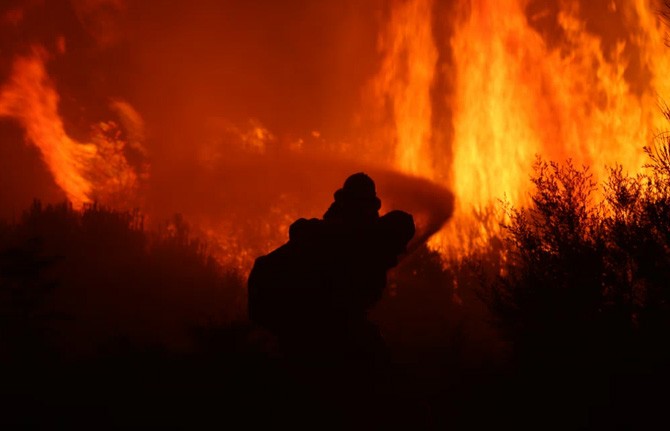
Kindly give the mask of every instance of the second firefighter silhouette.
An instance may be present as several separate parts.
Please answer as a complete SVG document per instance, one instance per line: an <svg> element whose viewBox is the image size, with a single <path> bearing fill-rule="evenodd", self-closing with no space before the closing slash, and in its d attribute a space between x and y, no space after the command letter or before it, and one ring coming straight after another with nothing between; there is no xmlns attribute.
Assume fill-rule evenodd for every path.
<svg viewBox="0 0 670 431"><path fill-rule="evenodd" d="M393 211L379 217L381 202L377 196L373 180L362 172L348 177L343 187L335 192L334 201L321 219L299 219L290 226L288 242L267 255L257 258L248 280L249 308L250 318L277 336L282 347L293 351L305 349L330 351L358 356L364 351L374 351L377 346L369 345L382 341L375 336L376 328L367 319L367 311L380 299L386 284L386 272L395 265L416 231L412 215L402 211Z"/></svg>

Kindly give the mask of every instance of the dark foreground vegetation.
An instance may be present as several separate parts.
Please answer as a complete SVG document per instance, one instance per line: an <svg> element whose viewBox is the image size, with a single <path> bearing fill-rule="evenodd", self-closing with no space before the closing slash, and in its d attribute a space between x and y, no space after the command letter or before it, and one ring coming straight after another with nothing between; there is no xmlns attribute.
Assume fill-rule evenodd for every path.
<svg viewBox="0 0 670 431"><path fill-rule="evenodd" d="M524 407L537 422L563 428L634 429L661 429L670 425L667 407L670 395L667 391L670 379L670 215L670 153L667 139L654 148L644 148L649 160L644 173L630 177L619 167L612 167L604 184L594 183L587 167L577 168L570 161L560 164L537 160L532 178L535 188L530 208L506 208L507 222L504 226L503 242L497 264L476 270L480 275L479 288L494 317L494 321L513 348L511 364L525 394ZM491 256L479 256L479 262L485 262Z"/></svg>
<svg viewBox="0 0 670 431"><path fill-rule="evenodd" d="M484 427L528 429L664 429L668 427L670 329L670 153L666 144L648 150L649 164L644 174L630 178L616 166L604 184L595 185L586 169L538 160L532 178L536 188L530 208L508 208L501 239L479 254L445 266L437 254L421 248L394 270L385 296L372 315L384 332L393 360L391 365L357 374L316 363L295 363L282 358L271 336L246 321L245 276L224 269L209 255L203 244L190 236L186 222L177 216L156 233L145 230L141 215L92 206L78 212L66 205L44 206L36 202L20 219L0 224L0 427L117 429L156 427L186 429L285 426L314 429L476 429Z"/></svg>

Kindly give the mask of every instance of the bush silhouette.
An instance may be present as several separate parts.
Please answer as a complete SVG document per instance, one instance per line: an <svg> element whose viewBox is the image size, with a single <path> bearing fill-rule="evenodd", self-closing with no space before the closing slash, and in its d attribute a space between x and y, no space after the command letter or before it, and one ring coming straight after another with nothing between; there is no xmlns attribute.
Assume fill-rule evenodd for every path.
<svg viewBox="0 0 670 431"><path fill-rule="evenodd" d="M148 342L169 344L182 343L189 326L200 322L229 320L241 313L244 292L241 278L236 272L222 268L208 252L204 243L192 237L183 218L177 216L160 231L145 232L143 218L139 212L118 211L92 204L77 212L69 204L43 205L37 200L16 223L3 225L0 239L0 280L3 329L7 331L38 326L38 316L59 316L57 320L46 324L54 333L51 341L71 352L84 348L91 349L113 337L128 337Z"/></svg>
<svg viewBox="0 0 670 431"><path fill-rule="evenodd" d="M559 414L569 419L567 404L575 403L589 413L589 427L638 425L658 417L648 411L660 400L650 396L669 379L666 364L670 358L667 336L670 327L670 142L667 136L660 136L654 148L645 148L649 161L643 172L635 176L626 175L621 166L612 167L598 194L597 185L586 167L578 168L569 160L562 164L537 159L531 179L535 187L531 205L521 209L505 204L506 221L503 225L503 251L499 274L484 282L482 293L498 324L511 343L516 365L529 393L543 393L549 397L535 406L539 418ZM561 413L547 410L552 403L561 407ZM600 416L593 412L599 406Z"/></svg>
<svg viewBox="0 0 670 431"><path fill-rule="evenodd" d="M521 349L526 347L553 356L572 351L578 346L581 360L584 352L593 349L603 352L598 343L635 339L668 329L668 282L670 275L670 184L667 167L670 160L666 142L657 153L647 149L651 161L645 173L634 177L623 175L621 166L613 168L603 188L604 200L594 204L593 197L596 186L587 168L576 169L570 160L562 165L537 159L532 180L536 188L530 208L506 208L509 221L503 226L507 249L507 263L502 274L488 292L489 302L500 321ZM565 343L573 347L567 350Z"/></svg>

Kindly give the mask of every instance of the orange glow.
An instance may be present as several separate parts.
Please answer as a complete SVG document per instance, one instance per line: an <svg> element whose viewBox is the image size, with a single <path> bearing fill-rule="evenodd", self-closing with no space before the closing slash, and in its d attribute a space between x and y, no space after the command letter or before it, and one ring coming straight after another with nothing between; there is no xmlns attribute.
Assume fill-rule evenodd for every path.
<svg viewBox="0 0 670 431"><path fill-rule="evenodd" d="M383 100L390 98L395 141L395 162L405 173L423 176L430 179L434 179L433 164L430 154L432 109L430 94L431 86L434 79L438 53L434 43L430 23L431 17L432 1L400 2L393 10L385 32L379 40L379 48L386 54L374 83L374 97Z"/></svg>
<svg viewBox="0 0 670 431"><path fill-rule="evenodd" d="M611 3L608 13L622 13L628 35L606 49L602 36L589 31L580 14L580 2L564 1L555 19L561 32L557 42L550 43L533 25L535 19L542 19L549 12L541 10L533 16L527 12L528 0L473 0L461 3L453 35L449 40L435 40L430 37L435 16L430 13L430 1L415 0L396 4L387 33L402 41L402 49L388 49L376 81L393 100L397 148L395 163L399 169L443 182L456 195L456 212L451 222L431 242L432 246L450 254L461 255L484 243L499 230L486 214L499 198L506 198L514 205L527 204L530 190L529 173L536 154L557 161L572 158L577 165L589 165L596 179L603 177L607 167L621 162L630 173L638 172L644 160L642 146L650 143L657 132L667 126L658 105L658 96L670 94L665 74L669 68L670 52L663 42L664 30L656 3L643 0ZM444 97L453 110L452 159L442 160L430 144L431 135L440 132L430 129L431 102ZM455 84L452 94L431 94L434 74L449 73ZM454 66L447 72L434 67L435 47L451 50ZM405 66L413 68L398 82L389 82L388 72ZM639 55L638 75L629 67L634 55ZM435 171L452 173L440 181ZM445 20L454 18L440 15Z"/></svg>
<svg viewBox="0 0 670 431"><path fill-rule="evenodd" d="M114 122L103 122L93 127L90 142L79 142L69 136L58 111L59 97L45 70L46 51L35 47L31 55L16 58L13 64L12 74L0 91L0 117L8 117L17 121L24 127L27 140L38 148L57 185L64 191L74 207L79 208L85 203L97 200L109 205L124 204L137 185L138 175L128 163L124 155L125 141L121 139L121 132ZM128 122L139 126L138 114L128 105L121 102L114 102L112 107Z"/></svg>
<svg viewBox="0 0 670 431"><path fill-rule="evenodd" d="M170 8L154 7L159 3L98 0L68 2L80 29L60 28L38 40L63 62L53 72L64 101L92 117L89 136L76 140L66 127L70 125L59 110L59 93L46 68L48 56L43 48L15 57L9 76L0 89L0 116L19 122L28 141L38 149L54 180L77 208L93 200L116 206L135 205L136 194L153 220L162 220L177 212L220 247L219 255L240 267L285 241L288 224L299 216L321 217L334 191L353 170L381 172L392 189L379 189L429 221L431 233L452 212L450 189L456 202L452 218L428 244L446 256L463 257L499 233L498 219L492 216L499 198L518 206L528 203L530 170L536 154L559 162L571 157L577 165L589 165L596 179L602 178L608 167L621 162L629 173L638 172L645 158L641 148L669 126L658 105L670 95L666 73L670 68L670 50L665 44L666 28L659 17L660 3L653 0L596 2L569 0L546 2L535 0L397 0L389 2L327 2L255 5L231 2L173 2ZM0 25L37 33L35 17L41 5L4 13ZM424 189L427 181L441 189L422 202L400 199L400 179ZM145 129L150 131L152 178L148 178ZM99 122L99 111L107 110L119 120ZM73 69L90 78L74 83ZM18 53L26 41L16 36ZM402 193L416 195L418 190L402 189ZM134 100L138 109L118 97Z"/></svg>

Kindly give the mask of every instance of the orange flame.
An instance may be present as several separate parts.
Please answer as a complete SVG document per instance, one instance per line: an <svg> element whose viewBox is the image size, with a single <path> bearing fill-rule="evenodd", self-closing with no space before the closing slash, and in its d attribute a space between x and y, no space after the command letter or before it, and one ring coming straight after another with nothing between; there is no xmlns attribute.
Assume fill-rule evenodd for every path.
<svg viewBox="0 0 670 431"><path fill-rule="evenodd" d="M386 33L381 36L379 43L380 49L386 54L374 84L374 96L381 100L389 98L395 135L395 160L404 173L424 176L433 180L432 158L426 156L430 154L432 109L430 91L435 76L438 53L432 37L432 29L430 25L432 1L401 2L392 12Z"/></svg>
<svg viewBox="0 0 670 431"><path fill-rule="evenodd" d="M364 123L383 126L370 132L382 139L361 139L360 149L345 143L318 146L327 157L336 154L377 163L414 176L422 177L454 191L457 203L453 219L430 243L433 248L459 257L484 244L499 231L496 220L487 215L497 199L507 197L514 206L527 203L530 190L529 173L535 154L559 161L569 157L579 164L590 165L597 180L605 175L607 166L621 162L631 174L639 170L644 159L642 146L650 144L658 132L668 127L658 107L658 98L670 95L670 82L664 78L670 67L670 50L665 45L665 29L658 14L659 6L655 0L611 0L599 15L621 23L621 34L613 37L589 26L581 6L597 7L585 1L560 0L557 11L541 10L544 2L525 0L461 0L445 9L446 2L427 0L398 0L394 2L379 38L382 63L367 90L366 113L374 120ZM26 138L37 147L56 181L76 207L96 199L111 204L125 201L137 189L145 168L132 167L125 155L129 150L144 154L142 117L126 102L114 101L111 106L121 117L124 134L114 122L97 123L86 143L68 136L58 109L59 96L45 69L47 53L35 48L32 53L15 59L11 76L0 90L0 116L16 120L25 128ZM272 158L281 140L259 123L252 122L249 132L223 123L214 127L252 156ZM200 149L203 164L214 169L231 156L231 146L220 146L217 141ZM289 145L292 152L308 154L307 145L300 139ZM235 226L215 225L210 230L234 237ZM542 22L549 17L554 28L550 33ZM65 38L57 40L60 51L66 51ZM326 142L317 131L312 133L316 141ZM235 202L248 202L242 192ZM243 237L239 249L252 240ZM12 15L1 19L21 21ZM249 170L260 168L250 163Z"/></svg>
<svg viewBox="0 0 670 431"><path fill-rule="evenodd" d="M127 144L121 137L120 130L114 122L103 122L94 127L90 142L79 142L69 136L65 130L63 121L58 112L59 96L48 76L45 66L47 55L43 49L35 48L31 55L15 58L10 78L0 90L0 116L15 119L24 127L27 139L40 150L42 157L52 174L57 185L64 191L74 207L79 208L85 203L97 200L107 204L114 204L117 198L127 199L128 194L137 187L138 175L126 160L124 153ZM120 112L123 118L139 128L141 124L137 113L127 104L118 101L113 103L113 108Z"/></svg>
<svg viewBox="0 0 670 431"><path fill-rule="evenodd" d="M667 126L658 106L658 96L670 94L664 75L670 65L670 51L664 44L664 31L655 2L643 1L611 3L608 13L621 13L628 34L606 49L602 36L588 30L580 12L579 1L562 1L556 20L562 36L551 45L532 25L532 17L527 17L528 2L523 0L472 0L459 3L460 18L450 40L435 40L432 29L433 20L452 20L452 16L436 16L431 1L414 0L396 4L383 40L393 41L384 47L384 62L373 83L392 101L394 116L392 128L397 146L395 164L400 170L438 181L453 190L458 202L454 218L430 244L446 253L461 255L486 242L499 230L484 214L496 200L505 197L515 206L527 203L530 190L529 172L536 154L555 160L573 159L578 164L590 165L596 179L605 177L607 167L621 162L631 174L641 169L644 158L641 146L650 144L658 131ZM453 135L450 158L442 157L433 137L443 132L431 125L431 109L437 98L442 98L452 107ZM449 51L453 58L453 94L431 94L436 77L447 72L434 61L441 50ZM640 62L638 76L632 76L630 64L634 59Z"/></svg>

